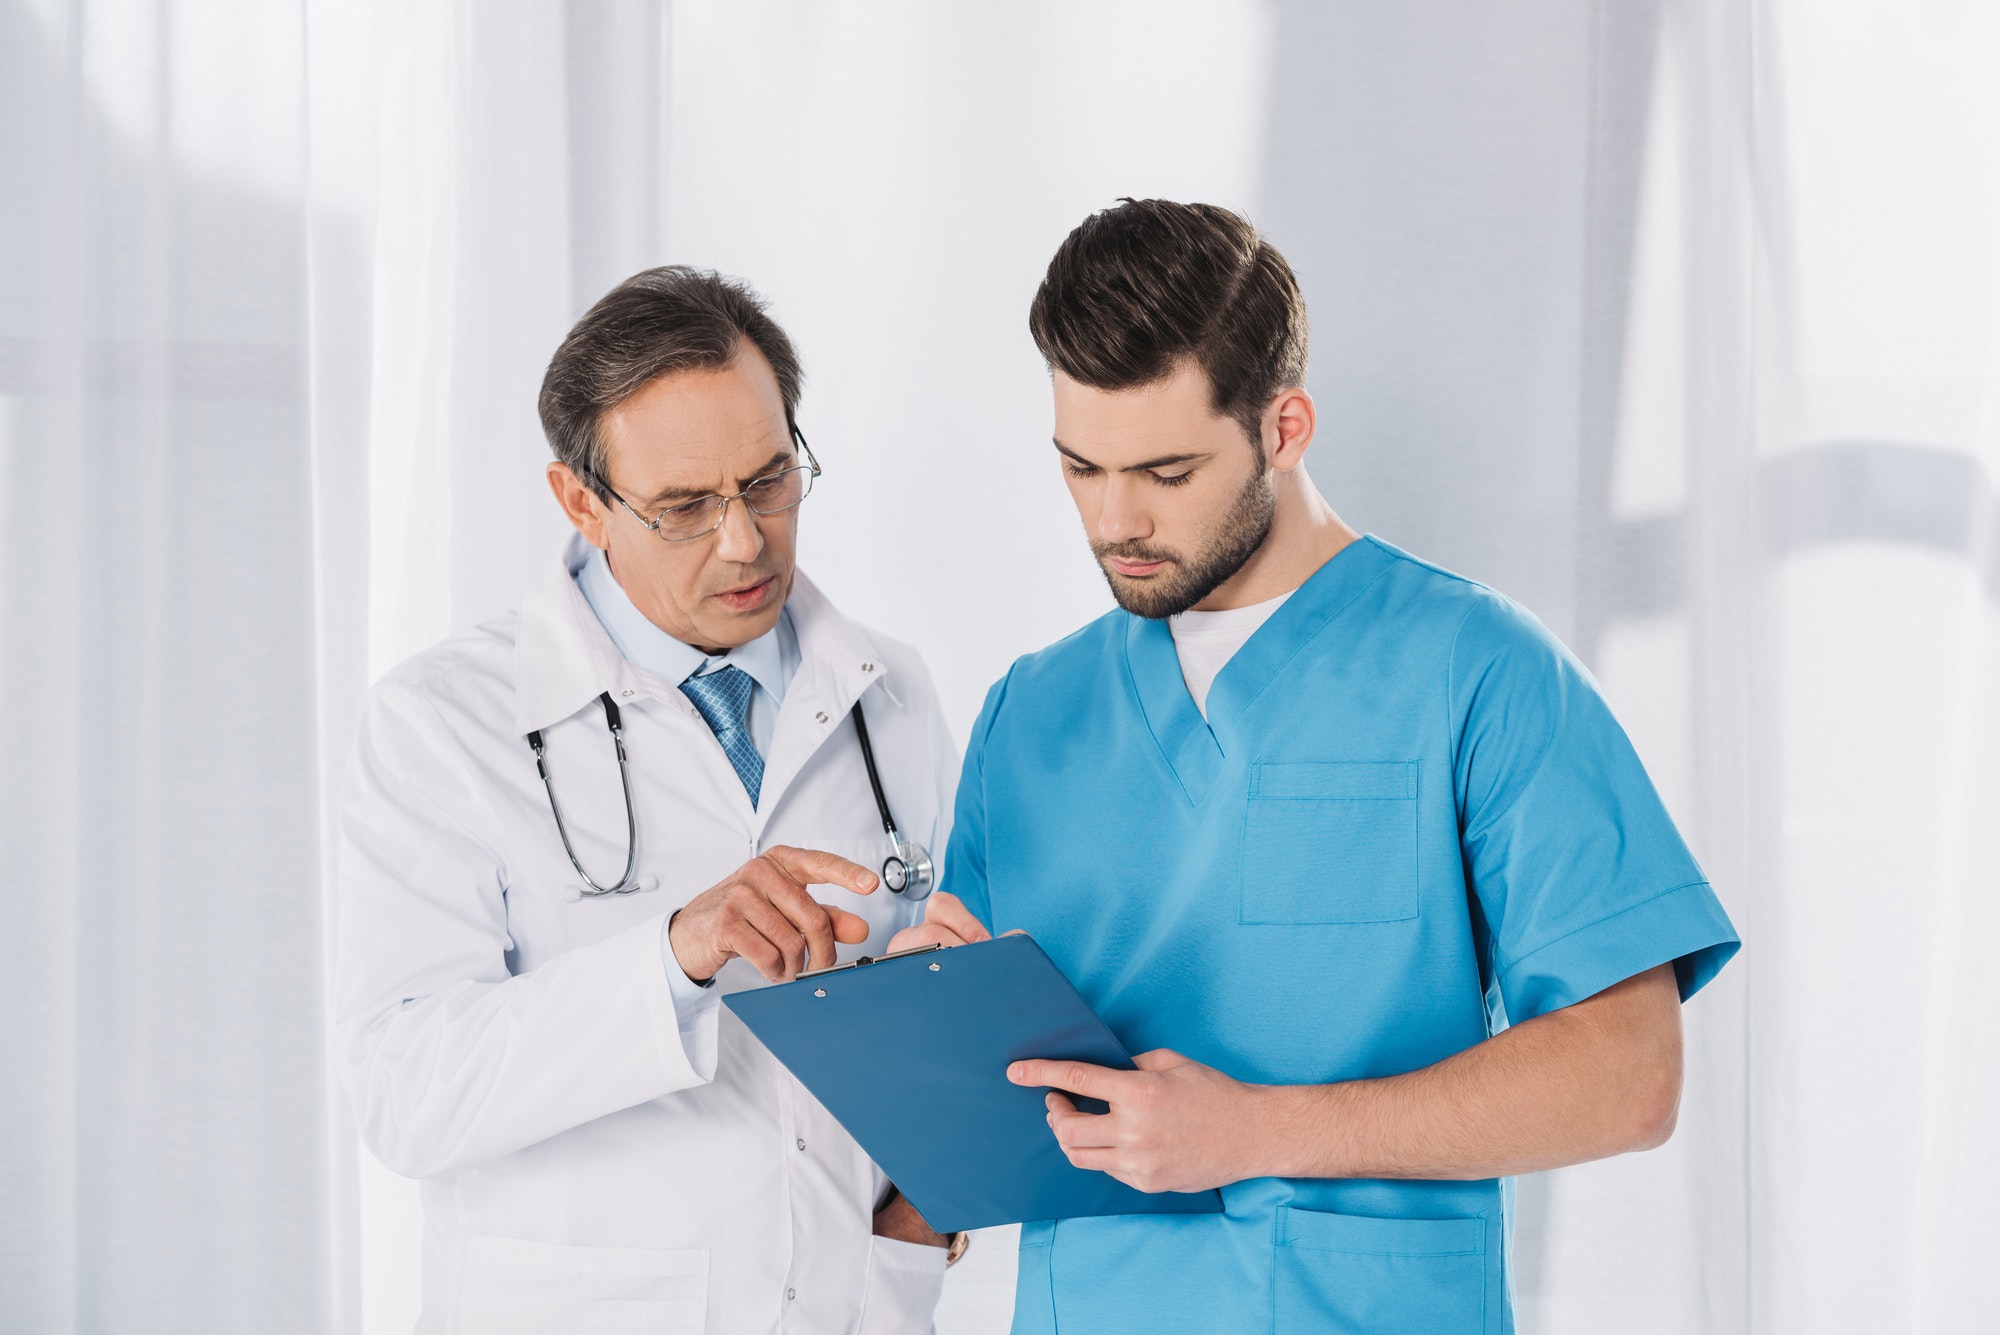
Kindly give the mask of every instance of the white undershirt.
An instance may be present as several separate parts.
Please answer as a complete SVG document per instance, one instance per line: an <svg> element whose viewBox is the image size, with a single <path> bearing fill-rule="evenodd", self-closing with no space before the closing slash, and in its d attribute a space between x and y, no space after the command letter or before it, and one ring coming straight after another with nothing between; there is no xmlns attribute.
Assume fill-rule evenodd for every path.
<svg viewBox="0 0 2000 1335"><path fill-rule="evenodd" d="M1238 608L1215 611L1188 611L1169 618L1168 625L1172 634L1185 683L1198 709L1206 716L1206 700L1216 676L1260 626L1292 595L1290 591L1270 600Z"/></svg>

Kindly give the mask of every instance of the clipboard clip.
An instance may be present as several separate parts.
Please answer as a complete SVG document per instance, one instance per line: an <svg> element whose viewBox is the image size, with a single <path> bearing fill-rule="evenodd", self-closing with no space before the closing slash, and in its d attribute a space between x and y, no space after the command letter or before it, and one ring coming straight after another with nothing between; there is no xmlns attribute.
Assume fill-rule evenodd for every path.
<svg viewBox="0 0 2000 1335"><path fill-rule="evenodd" d="M852 970L886 961L935 952L944 949L941 944L932 944L890 953L875 957L861 956L852 961L800 973L796 978L797 982L838 972Z"/></svg>

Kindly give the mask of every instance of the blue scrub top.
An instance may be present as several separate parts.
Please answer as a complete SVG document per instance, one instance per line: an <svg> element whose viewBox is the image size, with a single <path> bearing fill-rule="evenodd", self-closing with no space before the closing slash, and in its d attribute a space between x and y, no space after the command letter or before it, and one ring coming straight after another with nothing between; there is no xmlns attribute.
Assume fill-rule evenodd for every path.
<svg viewBox="0 0 2000 1335"><path fill-rule="evenodd" d="M1168 626L1116 611L1016 665L990 692L968 748L943 883L993 930L1027 929L1132 1052L1168 1046L1244 1081L1297 1085L1409 1073L1477 1044L1502 1027L1573 1003L1670 960L1685 999L1712 978L1739 946L1730 923L1587 672L1530 614L1490 589L1429 565L1371 537L1352 543L1312 576L1245 644L1214 681L1206 721L1186 691ZM1500 1335L1513 1329L1505 1182L1255 1179L1224 1188L1225 1214L1072 1219L1023 1228L1014 1331L1297 1332Z"/></svg>

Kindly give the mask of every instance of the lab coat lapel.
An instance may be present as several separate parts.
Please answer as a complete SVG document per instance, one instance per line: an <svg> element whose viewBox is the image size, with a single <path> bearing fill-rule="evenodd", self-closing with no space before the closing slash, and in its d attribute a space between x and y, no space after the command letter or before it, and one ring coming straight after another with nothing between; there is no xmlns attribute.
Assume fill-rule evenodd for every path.
<svg viewBox="0 0 2000 1335"><path fill-rule="evenodd" d="M781 805L784 793L820 746L842 726L856 701L878 684L893 702L894 688L879 650L800 572L796 576L788 603L800 653L800 663L780 711L769 747L757 815L761 827Z"/></svg>
<svg viewBox="0 0 2000 1335"><path fill-rule="evenodd" d="M649 697L697 722L704 736L713 740L691 703L672 684L662 683L624 660L597 620L572 577L588 552L574 536L565 546L561 566L531 591L520 607L516 654L516 728L521 733L548 727L590 705L600 692L609 690L618 704ZM797 572L788 604L799 643L800 664L779 712L754 813L748 813L754 832L764 829L781 803L784 792L818 748L842 725L855 701L878 684L889 700L899 704L880 648L842 615L802 572ZM741 791L718 744L700 748L722 791Z"/></svg>
<svg viewBox="0 0 2000 1335"><path fill-rule="evenodd" d="M570 535L557 567L527 593L516 616L515 673L515 730L522 734L548 727L571 716L608 690L620 704L651 693L643 674L626 661L603 630L575 582L574 573L589 551L579 536Z"/></svg>
<svg viewBox="0 0 2000 1335"><path fill-rule="evenodd" d="M1206 702L1208 722L1225 752L1245 743L1239 726L1247 709L1263 694L1292 659L1391 566L1391 557L1373 538L1363 537L1348 545L1318 569L1243 645L1216 677Z"/></svg>
<svg viewBox="0 0 2000 1335"><path fill-rule="evenodd" d="M1147 726L1191 805L1201 805L1221 768L1225 753L1189 695L1169 628L1164 621L1128 616L1126 659Z"/></svg>

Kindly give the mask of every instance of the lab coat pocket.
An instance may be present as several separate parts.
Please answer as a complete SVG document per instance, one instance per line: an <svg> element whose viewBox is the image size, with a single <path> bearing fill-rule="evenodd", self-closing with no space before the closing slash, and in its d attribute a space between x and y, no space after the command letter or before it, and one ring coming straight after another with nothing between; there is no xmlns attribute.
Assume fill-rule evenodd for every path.
<svg viewBox="0 0 2000 1335"><path fill-rule="evenodd" d="M1242 852L1240 922L1247 924L1335 924L1401 921L1418 916L1417 859L1417 762L1257 762L1251 766Z"/></svg>
<svg viewBox="0 0 2000 1335"><path fill-rule="evenodd" d="M645 1332L649 1335L677 1335L704 1330L706 1314L708 1252L703 1249L635 1249L574 1246L487 1235L468 1238L459 1288L457 1331L464 1335L545 1335L549 1332Z"/></svg>
<svg viewBox="0 0 2000 1335"><path fill-rule="evenodd" d="M933 1314L942 1291L946 1259L945 1248L905 1242L876 1235L872 1237L862 1309L856 1335L925 1335L932 1330Z"/></svg>
<svg viewBox="0 0 2000 1335"><path fill-rule="evenodd" d="M1336 1330L1352 1335L1485 1335L1487 1314L1485 1220L1480 1217L1433 1219L1377 1218L1334 1214L1283 1207L1278 1214L1276 1249L1276 1329L1278 1333Z"/></svg>

